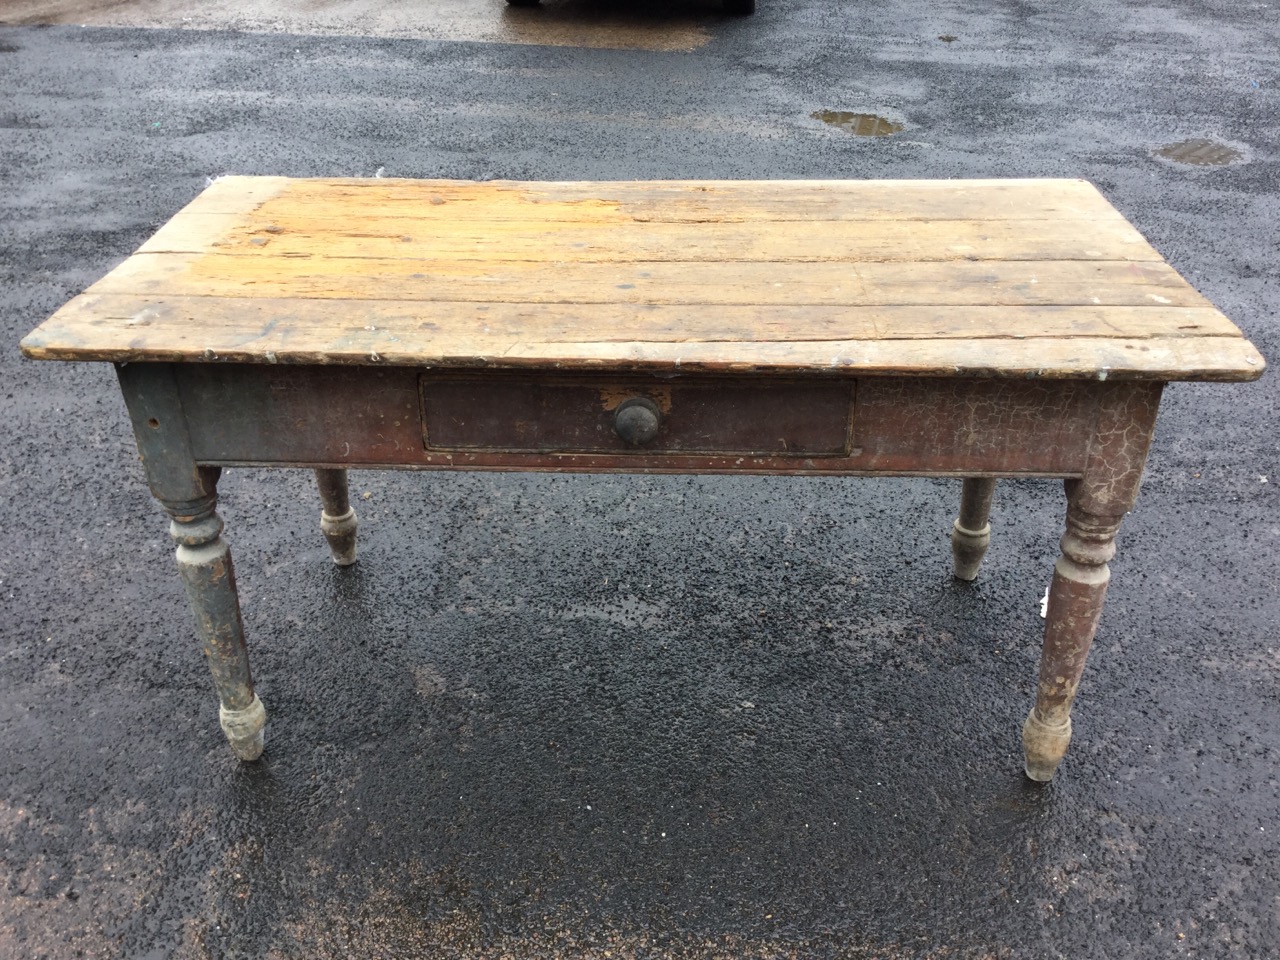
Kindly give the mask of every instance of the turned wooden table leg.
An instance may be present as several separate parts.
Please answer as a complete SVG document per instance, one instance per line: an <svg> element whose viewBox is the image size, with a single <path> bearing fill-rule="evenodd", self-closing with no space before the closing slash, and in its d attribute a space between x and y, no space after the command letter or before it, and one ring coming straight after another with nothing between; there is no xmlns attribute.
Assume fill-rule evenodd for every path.
<svg viewBox="0 0 1280 960"><path fill-rule="evenodd" d="M990 526L988 522L996 483L995 478L965 478L963 482L960 514L953 526L951 537L955 578L971 582L976 578L990 542Z"/></svg>
<svg viewBox="0 0 1280 960"><path fill-rule="evenodd" d="M321 529L329 543L334 563L344 567L356 563L357 517L349 499L347 471L343 469L317 468L315 472L323 506L321 517Z"/></svg>
<svg viewBox="0 0 1280 960"><path fill-rule="evenodd" d="M1070 712L1103 607L1110 574L1107 562L1115 555L1114 540L1123 516L1100 516L1083 511L1075 501L1080 481L1068 481L1069 503L1066 532L1061 541L1062 553L1056 565L1050 590L1036 701L1024 724L1023 735L1027 777L1044 783L1050 780L1066 752L1071 738Z"/></svg>
<svg viewBox="0 0 1280 960"><path fill-rule="evenodd" d="M211 671L220 702L220 723L235 753L242 761L256 760L264 750L265 708L254 691L229 545L222 538L223 522L216 512L216 492L212 492L201 499L186 503L163 502L164 508L172 519L171 536L177 542L176 559L194 615L201 647Z"/></svg>
<svg viewBox="0 0 1280 960"><path fill-rule="evenodd" d="M1110 574L1108 563L1115 554L1115 538L1122 519L1135 502L1150 444L1163 383L1140 382L1109 384L1100 389L1098 412L1088 458L1081 478L1065 481L1068 503L1066 530L1050 588L1036 698L1022 730L1026 775L1034 781L1049 782L1065 754L1072 736L1071 710L1101 614Z"/></svg>
<svg viewBox="0 0 1280 960"><path fill-rule="evenodd" d="M176 559L196 621L198 636L219 697L221 725L236 755L247 762L259 758L264 748L265 710L255 691L250 670L230 551L222 536L223 523L216 511L219 468L198 465L193 454L174 370L165 363L118 364L117 371L150 488L171 519L171 535L177 544Z"/></svg>

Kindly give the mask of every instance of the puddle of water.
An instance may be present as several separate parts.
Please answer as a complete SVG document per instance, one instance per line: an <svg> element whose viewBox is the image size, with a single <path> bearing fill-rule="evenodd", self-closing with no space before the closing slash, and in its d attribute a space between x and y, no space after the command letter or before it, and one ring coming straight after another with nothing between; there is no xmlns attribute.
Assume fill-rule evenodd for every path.
<svg viewBox="0 0 1280 960"><path fill-rule="evenodd" d="M1244 158L1241 151L1217 141L1205 139L1191 139L1169 144L1155 150L1155 155L1180 163L1199 166L1222 166L1232 164Z"/></svg>
<svg viewBox="0 0 1280 960"><path fill-rule="evenodd" d="M812 113L812 118L846 131L856 136L871 137L881 137L888 136L903 130L903 125L877 115L844 111L823 110Z"/></svg>

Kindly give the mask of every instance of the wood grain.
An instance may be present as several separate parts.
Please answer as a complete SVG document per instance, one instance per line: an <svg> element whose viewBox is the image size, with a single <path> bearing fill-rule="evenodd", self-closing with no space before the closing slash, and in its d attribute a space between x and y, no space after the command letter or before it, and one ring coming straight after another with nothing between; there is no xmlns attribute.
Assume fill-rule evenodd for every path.
<svg viewBox="0 0 1280 960"><path fill-rule="evenodd" d="M193 298L186 301L84 295L24 340L25 353L39 359L97 359L127 362L145 352L148 360L431 366L552 367L558 369L776 370L950 376L1228 380L1255 379L1265 364L1248 340L1222 327L1227 321L1212 309L1175 311L1188 329L1169 331L1168 312L1160 309L973 308L933 311L910 308L859 312L856 325L843 320L844 310L808 308L763 319L772 311L749 311L735 328L720 310L659 309L620 304L603 313L598 337L583 341L575 324L547 322L564 316L552 307L499 304L451 304L456 313L424 312L415 304L367 301L352 304L344 324L308 322L328 315L327 302L314 301L283 305L269 300ZM1112 322L1148 332L1117 336ZM881 336L878 328L893 328L895 336ZM531 327L539 327L537 339L528 338Z"/></svg>
<svg viewBox="0 0 1280 960"><path fill-rule="evenodd" d="M1133 228L1102 230L1087 220L1060 221L1057 232L1042 231L1042 222L1025 220L839 221L704 224L640 222L595 225L568 221L461 220L426 223L409 217L375 215L359 218L296 215L249 222L235 214L179 214L138 250L143 254L215 252L226 255L301 258L579 262L848 262L974 260L1116 260L1160 262L1160 256Z"/></svg>
<svg viewBox="0 0 1280 960"><path fill-rule="evenodd" d="M1169 306L1204 307L1208 302L1164 263L1113 261L982 261L842 263L707 262L605 263L558 263L550 266L524 261L503 261L234 257L200 254L137 254L91 288L93 293L161 296L260 297L288 300L328 299L563 304L569 307L612 303L740 306L1043 305ZM586 328L595 321L578 310L579 322Z"/></svg>
<svg viewBox="0 0 1280 960"><path fill-rule="evenodd" d="M1028 180L740 181L488 182L376 179L308 179L225 177L216 181L183 212L245 214L247 207L267 223L294 214L331 216L375 210L427 220L469 219L597 222L606 221L712 222L844 220L935 220L1076 219L1124 223L1124 219L1088 182L1077 180Z"/></svg>
<svg viewBox="0 0 1280 960"><path fill-rule="evenodd" d="M509 345L536 332L543 343L583 340L583 325L561 304L464 303L448 302L281 300L266 298L155 297L90 293L75 299L40 329L51 343L80 336L83 346L139 339L188 350L190 344L208 344L224 354L230 349L307 351L317 356L338 351L354 336L374 346L401 343L401 349L429 354L435 344L468 340ZM882 306L853 310L838 306L746 306L730 311L711 305L658 305L619 303L593 307L598 323L590 339L600 343L637 341L791 341L849 339L1028 339L1113 336L1126 338L1236 336L1236 328L1213 308L1062 306Z"/></svg>
<svg viewBox="0 0 1280 960"><path fill-rule="evenodd" d="M22 349L36 358L115 360L232 360L241 362L655 368L818 370L956 376L1253 379L1265 364L1235 326L1180 277L1092 186L1082 181L911 181L540 183L255 178L229 177L214 182L135 254L30 335Z"/></svg>

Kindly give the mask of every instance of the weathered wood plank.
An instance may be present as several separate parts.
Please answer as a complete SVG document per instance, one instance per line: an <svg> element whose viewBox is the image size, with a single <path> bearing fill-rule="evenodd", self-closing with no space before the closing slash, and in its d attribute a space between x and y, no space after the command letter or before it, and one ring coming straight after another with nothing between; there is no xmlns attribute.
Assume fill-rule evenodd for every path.
<svg viewBox="0 0 1280 960"><path fill-rule="evenodd" d="M90 289L97 293L131 293L159 296L275 297L285 299L369 299L586 304L615 303L757 305L1024 305L1207 306L1207 301L1164 263L1033 261L906 263L729 263L556 264L552 270L538 263L367 259L361 260L227 257L195 254L136 254ZM585 325L595 324L591 316L580 316Z"/></svg>
<svg viewBox="0 0 1280 960"><path fill-rule="evenodd" d="M590 222L628 220L740 222L744 221L1006 219L1123 219L1092 185L1080 180L676 181L526 183L505 181L478 182L376 179L297 179L225 177L215 182L201 212L242 212L240 185L262 203L256 213L263 218L286 217L298 212L375 209L423 219L528 219Z"/></svg>
<svg viewBox="0 0 1280 960"><path fill-rule="evenodd" d="M292 216L269 219L232 214L182 214L175 217L138 250L145 253L213 253L258 257L413 259L557 262L669 262L746 261L785 262L995 260L1098 260L1161 261L1160 255L1133 228L1124 223L1071 220L1056 221L1050 228L1040 220L995 220L775 222L766 225L737 223L640 223L588 224L566 221L501 220L428 222L404 216Z"/></svg>
<svg viewBox="0 0 1280 960"><path fill-rule="evenodd" d="M716 324L723 312L711 311L702 330L695 313L620 305L602 313L595 340L574 339L580 328L550 322L529 340L533 320L546 318L548 308L487 304L437 304L425 313L412 304L372 301L351 305L342 322L309 323L325 313L326 303L196 298L179 303L88 294L76 299L22 343L25 354L40 359L94 359L118 361L225 361L294 364L370 364L401 366L481 366L577 369L769 370L1028 377L1096 377L1102 369L1113 379L1255 380L1265 366L1258 352L1236 332L1223 332L1219 313L1210 309L1168 311L1146 308L1128 310L1136 327L1143 312L1180 315L1186 322L1181 336L1161 335L1161 323L1148 324L1146 337L1105 333L1108 311L1095 308L968 308L967 321L981 330L985 312L997 328L1024 330L1012 337L969 336L960 328L930 321L930 312L904 308L856 313L852 322L830 309L824 326L809 307L783 315L771 330L748 316L740 328ZM441 306L448 308L455 322L442 322ZM877 331L891 328L897 332L888 338Z"/></svg>
<svg viewBox="0 0 1280 960"><path fill-rule="evenodd" d="M1205 337L1201 338L1132 340L1115 338L1035 339L999 342L999 350L993 349L993 341L965 339L890 341L822 341L755 343L748 352L743 344L705 343L557 344L557 367L619 366L637 369L658 368L727 372L754 370L785 372L805 370L869 375L940 376L1065 379L1252 380L1259 376L1264 362L1254 347L1241 337ZM489 363L514 366L546 364L544 344L518 344Z"/></svg>
<svg viewBox="0 0 1280 960"><path fill-rule="evenodd" d="M586 336L576 313L558 304L529 304L444 302L424 305L401 301L286 301L258 298L170 297L86 294L70 302L39 330L42 350L131 350L142 360L153 350L180 346L192 352L269 351L281 357L304 352L309 358L339 349L354 336L371 349L394 343L432 355L443 344L469 340L489 343L583 341ZM983 339L1239 336L1235 327L1213 308L1054 306L869 307L852 310L841 307L742 307L731 311L715 306L614 304L606 309L592 305L596 320L589 337L599 343L647 340L678 342L976 338Z"/></svg>
<svg viewBox="0 0 1280 960"><path fill-rule="evenodd" d="M288 189L291 182L290 178L274 176L224 176L212 180L179 214L219 213L243 216L250 214L265 202L277 198Z"/></svg>

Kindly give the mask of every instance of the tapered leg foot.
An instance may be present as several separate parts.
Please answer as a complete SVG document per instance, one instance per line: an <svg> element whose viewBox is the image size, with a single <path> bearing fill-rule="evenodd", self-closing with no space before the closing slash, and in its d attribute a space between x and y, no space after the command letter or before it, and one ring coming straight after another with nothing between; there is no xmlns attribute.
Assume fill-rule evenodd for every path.
<svg viewBox="0 0 1280 960"><path fill-rule="evenodd" d="M338 516L332 516L323 510L321 516L321 528L330 546L333 562L340 566L348 566L356 563L357 517L353 508L349 507L346 512Z"/></svg>
<svg viewBox="0 0 1280 960"><path fill-rule="evenodd" d="M261 700L255 695L250 705L242 710L230 710L225 705L220 707L220 723L235 754L243 761L257 760L264 750L266 713Z"/></svg>
<svg viewBox="0 0 1280 960"><path fill-rule="evenodd" d="M989 523L976 530L966 529L958 520L954 522L951 536L954 565L953 574L958 579L971 582L976 579L990 542L990 527Z"/></svg>
<svg viewBox="0 0 1280 960"><path fill-rule="evenodd" d="M1024 723L1022 736L1025 758L1025 773L1030 780L1049 783L1067 751L1071 737L1071 723L1069 715L1061 725L1050 725L1040 718L1033 707Z"/></svg>
<svg viewBox="0 0 1280 960"><path fill-rule="evenodd" d="M315 471L323 505L321 517L321 528L329 544L334 563L340 566L348 566L357 562L356 550L358 522L354 508L350 505L346 470L322 468Z"/></svg>
<svg viewBox="0 0 1280 960"><path fill-rule="evenodd" d="M965 581L975 581L990 542L990 529L989 518L995 487L995 478L966 478L963 482L962 499L960 515L953 525L951 537L955 577Z"/></svg>

